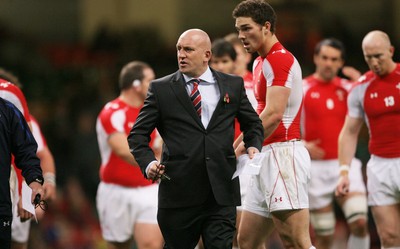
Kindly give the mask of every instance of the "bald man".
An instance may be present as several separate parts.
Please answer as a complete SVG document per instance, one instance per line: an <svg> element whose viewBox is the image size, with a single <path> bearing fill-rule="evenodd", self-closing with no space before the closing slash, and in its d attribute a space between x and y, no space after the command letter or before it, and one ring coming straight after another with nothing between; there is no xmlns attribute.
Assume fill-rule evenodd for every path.
<svg viewBox="0 0 400 249"><path fill-rule="evenodd" d="M347 195L350 183L348 175L350 163L355 154L358 135L363 123L366 123L370 133L369 150L371 157L367 165L367 174L368 204L371 208L381 242L382 248L400 248L400 131L400 64L393 61L394 49L387 34L377 30L367 33L362 42L362 47L364 58L370 69L367 73L363 75L351 91L348 97L348 113L343 127L339 136L339 149L340 177L336 191L339 196Z"/></svg>
<svg viewBox="0 0 400 249"><path fill-rule="evenodd" d="M244 141L250 158L260 151L263 138L263 130L261 122L246 96L242 77L225 74L211 69L208 65L211 55L211 44L209 36L203 30L191 29L184 32L179 38L176 45L179 71L151 82L145 102L128 138L129 146L145 177L154 180L161 180L159 188L158 213L157 217L165 242L164 248L185 249L195 248L201 236L205 248L231 249L235 231L236 207L240 205L240 191L238 178L231 179L236 169L236 159L233 147L234 135L234 119L237 118L244 135ZM161 160L157 160L149 146L150 135L156 127L164 142Z"/></svg>

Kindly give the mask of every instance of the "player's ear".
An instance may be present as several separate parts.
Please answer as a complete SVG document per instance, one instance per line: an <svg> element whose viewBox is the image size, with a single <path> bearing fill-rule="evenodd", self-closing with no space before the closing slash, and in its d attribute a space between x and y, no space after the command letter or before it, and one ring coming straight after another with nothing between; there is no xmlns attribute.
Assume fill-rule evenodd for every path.
<svg viewBox="0 0 400 249"><path fill-rule="evenodd" d="M264 34L266 34L270 31L271 27L271 23L267 21L266 21L263 26L263 30Z"/></svg>

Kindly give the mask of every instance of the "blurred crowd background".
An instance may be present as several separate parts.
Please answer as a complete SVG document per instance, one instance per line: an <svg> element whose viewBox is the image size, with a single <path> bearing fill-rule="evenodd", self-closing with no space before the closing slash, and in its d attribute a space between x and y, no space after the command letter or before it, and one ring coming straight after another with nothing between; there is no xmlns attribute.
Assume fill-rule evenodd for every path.
<svg viewBox="0 0 400 249"><path fill-rule="evenodd" d="M132 60L144 60L154 68L158 78L177 70L175 43L179 35L188 28L200 28L206 31L213 40L235 31L231 11L241 0L45 0L0 0L0 66L16 74L22 84L31 112L38 120L56 161L58 190L59 194L56 203L51 203L44 220L32 226L30 248L89 249L106 248L102 240L95 207L96 188L99 182L98 171L100 164L95 128L96 116L104 104L118 95L117 79L122 65ZM361 39L369 30L380 29L388 33L394 46L400 50L400 0L270 0L270 4L274 7L278 14L277 35L283 45L296 56L302 67L304 77L314 71L312 57L314 45L322 38L335 37L343 41L347 49L347 63L363 72L367 70L361 51ZM360 140L358 155L365 164L369 157L367 146L368 137L365 131ZM344 248L346 237L345 222L338 220L337 248ZM371 220L372 248L380 248ZM271 241L271 248L281 248L279 242ZM395 51L395 61L400 61L398 49Z"/></svg>

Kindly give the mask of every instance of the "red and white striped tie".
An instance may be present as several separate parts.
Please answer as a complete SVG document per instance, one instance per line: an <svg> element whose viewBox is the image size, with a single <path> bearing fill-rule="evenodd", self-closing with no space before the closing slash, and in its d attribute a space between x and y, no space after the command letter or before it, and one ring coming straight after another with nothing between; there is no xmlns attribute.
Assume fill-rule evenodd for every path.
<svg viewBox="0 0 400 249"><path fill-rule="evenodd" d="M191 100L193 103L195 109L200 118L201 118L201 97L200 92L198 89L199 84L199 80L195 79L191 81L193 85L193 89L190 95Z"/></svg>

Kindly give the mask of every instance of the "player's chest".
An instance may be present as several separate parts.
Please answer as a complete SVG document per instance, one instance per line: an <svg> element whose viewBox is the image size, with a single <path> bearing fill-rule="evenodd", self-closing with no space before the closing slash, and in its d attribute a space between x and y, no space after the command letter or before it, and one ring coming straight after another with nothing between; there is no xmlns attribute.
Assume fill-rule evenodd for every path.
<svg viewBox="0 0 400 249"><path fill-rule="evenodd" d="M322 113L322 111L335 112L346 112L347 108L347 104L346 102L347 96L347 92L345 89L337 87L332 87L316 87L309 89L306 93L304 97L304 107L306 111L313 112Z"/></svg>
<svg viewBox="0 0 400 249"><path fill-rule="evenodd" d="M382 81L375 84L371 84L367 89L364 98L364 109L368 116L372 117L374 116L392 113L396 113L400 114L400 76L398 82L394 82L396 83Z"/></svg>
<svg viewBox="0 0 400 249"><path fill-rule="evenodd" d="M257 98L265 100L266 92L267 89L266 80L263 73L262 66L262 62L259 62L255 68L254 69L253 75L254 87L254 92Z"/></svg>

